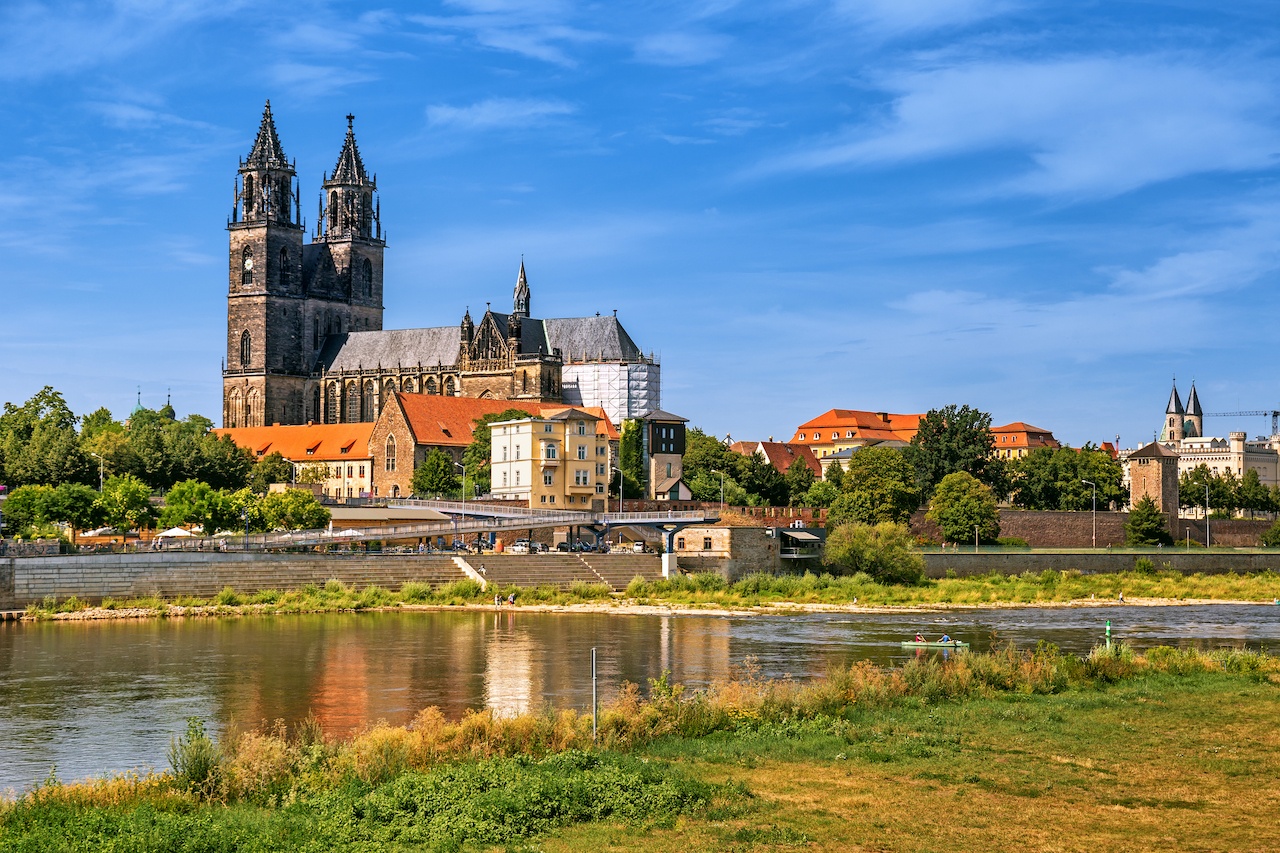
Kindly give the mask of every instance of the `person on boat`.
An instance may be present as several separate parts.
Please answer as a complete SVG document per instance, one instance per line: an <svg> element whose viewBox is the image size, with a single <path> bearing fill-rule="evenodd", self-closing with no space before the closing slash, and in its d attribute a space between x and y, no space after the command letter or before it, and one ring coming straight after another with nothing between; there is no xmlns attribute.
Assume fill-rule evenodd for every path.
<svg viewBox="0 0 1280 853"><path fill-rule="evenodd" d="M914 642L926 642L925 637L919 632L917 632L914 638Z"/></svg>
<svg viewBox="0 0 1280 853"><path fill-rule="evenodd" d="M941 643L950 643L954 641L947 634L943 634L939 641Z"/></svg>

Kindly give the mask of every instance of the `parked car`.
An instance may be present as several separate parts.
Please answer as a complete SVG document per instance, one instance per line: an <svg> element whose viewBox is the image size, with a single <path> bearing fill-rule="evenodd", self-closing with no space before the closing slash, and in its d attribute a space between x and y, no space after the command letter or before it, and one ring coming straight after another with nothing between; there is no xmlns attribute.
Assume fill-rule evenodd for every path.
<svg viewBox="0 0 1280 853"><path fill-rule="evenodd" d="M557 544L556 549L559 552L567 553L575 550L570 542L565 541Z"/></svg>
<svg viewBox="0 0 1280 853"><path fill-rule="evenodd" d="M527 539L518 539L507 548L508 553L515 554L530 554L530 541Z"/></svg>
<svg viewBox="0 0 1280 853"><path fill-rule="evenodd" d="M645 553L647 550L645 543L641 541L636 542L632 543L632 549L634 553Z"/></svg>

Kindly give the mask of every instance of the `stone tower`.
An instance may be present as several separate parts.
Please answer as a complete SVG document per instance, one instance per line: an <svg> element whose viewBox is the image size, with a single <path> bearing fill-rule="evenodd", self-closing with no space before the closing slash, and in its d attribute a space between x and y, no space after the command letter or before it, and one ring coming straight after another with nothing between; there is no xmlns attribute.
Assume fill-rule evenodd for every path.
<svg viewBox="0 0 1280 853"><path fill-rule="evenodd" d="M514 291L512 316L526 318L530 317L530 308L531 292L529 287L522 256L518 275L518 279Z"/></svg>
<svg viewBox="0 0 1280 853"><path fill-rule="evenodd" d="M1179 512L1179 492L1178 453L1156 441L1128 455L1127 461L1130 483L1130 509L1144 497L1150 497L1158 509L1168 517L1170 531L1175 531Z"/></svg>
<svg viewBox="0 0 1280 853"><path fill-rule="evenodd" d="M233 427L296 422L302 414L303 388L309 365L302 346L303 248L295 169L282 150L268 100L249 157L240 163L235 187L233 210L227 225L229 236L228 324L226 358L224 364L224 425Z"/></svg>
<svg viewBox="0 0 1280 853"><path fill-rule="evenodd" d="M1198 396L1194 381L1186 404L1186 419L1184 429L1187 437L1204 437L1203 420L1204 414Z"/></svg>

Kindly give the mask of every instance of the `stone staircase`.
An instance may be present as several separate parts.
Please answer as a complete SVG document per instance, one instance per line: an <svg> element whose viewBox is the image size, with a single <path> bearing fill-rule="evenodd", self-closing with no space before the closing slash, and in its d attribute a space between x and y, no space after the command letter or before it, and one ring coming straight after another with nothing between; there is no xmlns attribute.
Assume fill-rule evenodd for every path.
<svg viewBox="0 0 1280 853"><path fill-rule="evenodd" d="M576 582L599 584L608 582L575 554L552 553L523 555L491 554L467 557L467 563L491 585L503 586L510 585L529 587L548 585L562 589L566 589Z"/></svg>
<svg viewBox="0 0 1280 853"><path fill-rule="evenodd" d="M662 579L661 555L652 554L584 554L580 558L597 575L617 592L623 592L634 577L640 576L649 581Z"/></svg>

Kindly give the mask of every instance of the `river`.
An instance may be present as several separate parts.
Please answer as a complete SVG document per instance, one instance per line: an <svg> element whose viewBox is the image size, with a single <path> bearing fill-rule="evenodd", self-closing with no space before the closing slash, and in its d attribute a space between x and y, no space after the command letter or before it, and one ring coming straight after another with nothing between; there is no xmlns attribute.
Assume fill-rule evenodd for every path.
<svg viewBox="0 0 1280 853"><path fill-rule="evenodd" d="M641 684L669 669L674 680L698 687L728 675L750 657L765 676L818 677L831 666L864 659L886 664L905 659L899 643L919 630L931 638L946 632L981 651L1010 641L1025 648L1042 639L1079 654L1101 641L1107 619L1115 637L1143 649L1154 645L1280 647L1280 607L1269 605L1199 605L1195 606L968 609L925 612L833 613L754 617L626 615L595 613L428 611L231 618L0 624L0 792L21 792L55 771L63 781L130 769L165 768L168 743L191 715L205 719L212 733L277 720L292 722L314 713L331 736L345 734L380 720L403 725L422 708L437 704L452 718L476 707L512 714L550 704L587 710L590 704L590 648L597 647L600 694L606 700L623 680Z"/></svg>

